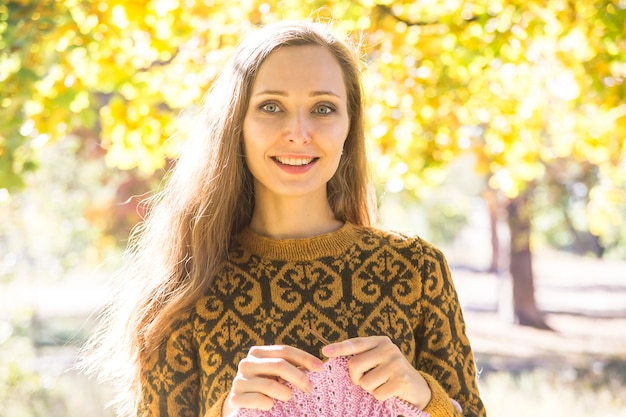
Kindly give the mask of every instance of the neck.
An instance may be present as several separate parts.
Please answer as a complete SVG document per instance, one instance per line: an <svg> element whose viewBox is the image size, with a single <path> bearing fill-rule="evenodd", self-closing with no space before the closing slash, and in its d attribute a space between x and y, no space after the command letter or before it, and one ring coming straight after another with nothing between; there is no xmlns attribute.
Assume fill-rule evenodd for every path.
<svg viewBox="0 0 626 417"><path fill-rule="evenodd" d="M251 229L262 236L280 239L313 237L338 230L344 223L336 219L326 198L304 198L294 197L268 200L257 198L253 215L250 224Z"/></svg>

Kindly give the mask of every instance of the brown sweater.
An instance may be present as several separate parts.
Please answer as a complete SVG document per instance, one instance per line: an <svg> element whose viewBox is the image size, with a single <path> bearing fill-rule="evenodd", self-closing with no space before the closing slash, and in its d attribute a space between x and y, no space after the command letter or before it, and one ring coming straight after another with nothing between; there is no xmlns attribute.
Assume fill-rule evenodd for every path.
<svg viewBox="0 0 626 417"><path fill-rule="evenodd" d="M289 344L321 357L322 344L309 332L312 327L333 343L358 336L387 335L426 379L432 391L432 398L425 410L433 417L460 416L450 398L461 404L464 416L486 416L478 393L474 358L467 338L461 310L445 259L441 252L421 239L347 223L338 231L313 238L278 240L263 237L248 229L239 234L211 289L179 323L154 357L149 360L142 372L141 402L138 415L144 417L219 417L239 362L253 345Z"/></svg>

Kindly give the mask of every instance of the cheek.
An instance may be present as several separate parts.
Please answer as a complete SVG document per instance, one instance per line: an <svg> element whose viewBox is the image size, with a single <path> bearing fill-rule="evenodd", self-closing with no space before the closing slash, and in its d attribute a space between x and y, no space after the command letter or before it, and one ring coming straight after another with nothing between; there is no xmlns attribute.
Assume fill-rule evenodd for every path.
<svg viewBox="0 0 626 417"><path fill-rule="evenodd" d="M333 135L335 139L336 145L338 149L342 150L345 145L350 128L349 120L339 126L337 126Z"/></svg>
<svg viewBox="0 0 626 417"><path fill-rule="evenodd" d="M244 135L243 147L244 157L245 162L249 169L252 170L254 169L254 163L258 158L258 151L255 145L253 140L245 140L250 138L246 135Z"/></svg>
<svg viewBox="0 0 626 417"><path fill-rule="evenodd" d="M243 122L243 127L242 131L243 141L244 150L249 146L248 143L250 141L252 132L253 130L251 126L251 122L249 117L246 115Z"/></svg>
<svg viewBox="0 0 626 417"><path fill-rule="evenodd" d="M259 136L257 131L253 129L248 131L244 128L243 146L244 158L245 163L248 169L254 178L256 178L264 172L263 164L265 160L265 147L263 146L263 142ZM253 134L249 133L251 132L256 132Z"/></svg>
<svg viewBox="0 0 626 417"><path fill-rule="evenodd" d="M255 126L255 123L247 118L244 119L242 135L243 137L243 149L247 160L249 152L250 154L254 154L256 148L259 141L259 131L258 126Z"/></svg>
<svg viewBox="0 0 626 417"><path fill-rule="evenodd" d="M253 156L255 153L255 149L253 137L251 134L251 130L248 128L247 123L244 122L243 135L242 148L243 150L244 160L249 170L253 171L253 167L252 167L254 159Z"/></svg>
<svg viewBox="0 0 626 417"><path fill-rule="evenodd" d="M276 126L266 122L258 120L252 117L244 119L243 128L244 145L247 147L256 144L266 143L272 139L272 133L276 131Z"/></svg>

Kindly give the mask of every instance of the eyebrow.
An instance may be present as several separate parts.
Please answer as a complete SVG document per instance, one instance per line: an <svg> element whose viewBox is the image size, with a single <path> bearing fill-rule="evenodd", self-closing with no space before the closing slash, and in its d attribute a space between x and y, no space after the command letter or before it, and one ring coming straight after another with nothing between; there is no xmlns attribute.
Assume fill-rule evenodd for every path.
<svg viewBox="0 0 626 417"><path fill-rule="evenodd" d="M284 91L278 90L264 90L254 94L255 96L264 95L272 95L285 96L289 95ZM323 90L321 91L314 91L309 94L310 97L323 96L329 95L341 98L341 96L329 90Z"/></svg>

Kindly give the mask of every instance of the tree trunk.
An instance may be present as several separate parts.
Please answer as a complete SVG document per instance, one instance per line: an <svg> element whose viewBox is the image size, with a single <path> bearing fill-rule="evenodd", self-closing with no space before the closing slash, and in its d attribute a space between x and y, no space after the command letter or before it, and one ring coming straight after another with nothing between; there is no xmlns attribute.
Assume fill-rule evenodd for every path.
<svg viewBox="0 0 626 417"><path fill-rule="evenodd" d="M493 188L488 187L483 194L483 197L486 203L488 209L490 225L491 243L492 254L491 259L491 264L489 268L489 273L498 274L500 271L500 243L497 229L498 225L498 200L497 193Z"/></svg>
<svg viewBox="0 0 626 417"><path fill-rule="evenodd" d="M537 306L535 298L535 290L532 266L532 255L530 247L530 213L528 205L528 191L509 201L507 208L510 233L510 262L509 267L512 279L513 310L516 322L520 325L530 326L541 329L551 330Z"/></svg>

